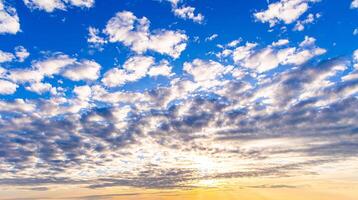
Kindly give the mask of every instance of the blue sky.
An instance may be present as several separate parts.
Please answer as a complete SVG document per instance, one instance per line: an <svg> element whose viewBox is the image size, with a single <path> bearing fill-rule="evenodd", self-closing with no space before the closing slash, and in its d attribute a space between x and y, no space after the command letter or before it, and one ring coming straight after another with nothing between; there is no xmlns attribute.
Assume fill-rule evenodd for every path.
<svg viewBox="0 0 358 200"><path fill-rule="evenodd" d="M160 188L193 187L196 181L233 177L242 169L251 176L269 175L271 169L276 168L279 178L287 174L294 175L311 171L319 173L322 166L314 161L320 160L324 163L338 162L338 158L348 157L344 164L358 162L354 157L358 154L357 122L358 94L358 0L329 1L325 0L278 0L274 1L214 0L120 0L0 0L0 144L0 186L30 189L36 184L43 186L44 190L51 190L50 184L61 186L65 184L74 185L88 181L85 188L106 188L112 186L120 186ZM152 182L173 170L178 171L164 182ZM145 178L148 168L157 170L150 179ZM290 164L299 165L302 172L289 168ZM250 165L258 167L256 173L248 169ZM283 164L278 160L279 156L284 159ZM111 168L115 164L122 167Z"/></svg>
<svg viewBox="0 0 358 200"><path fill-rule="evenodd" d="M197 12L205 9L205 17L201 23L196 23L189 19L181 19L173 15L170 2L146 1L118 2L114 0L113 2L96 2L94 6L90 8L84 7L80 8L70 5L66 10L56 9L50 12L36 8L29 8L21 1L5 2L16 8L20 21L20 31L15 34L4 34L0 35L2 42L2 51L12 52L15 46L24 46L30 53L30 57L21 63L1 64L13 67L27 68L33 60L41 59L43 52L59 52L74 56L79 59L93 59L102 66L101 71L103 73L114 66L122 64L132 53L127 47L116 44L108 44L100 51L87 42L89 27L104 28L108 20L118 11L129 10L138 17L147 17L151 22L150 29L154 30L167 29L183 31L188 36L187 47L176 60L169 57L175 70L180 73L181 66L185 61L197 58L206 59L217 59L215 55L208 55L209 52L213 53L219 51L218 44L225 44L240 38L245 42L256 42L263 46L283 38L289 39L291 43L299 43L306 36L318 38L317 45L330 50L320 58L329 58L348 55L356 49L357 37L353 32L357 25L353 19L357 16L356 9L349 9L351 1L345 1L339 4L332 4L323 2L312 4L309 9L298 19L303 20L310 14L316 14L323 15L306 26L304 31L293 31L295 23L287 24L281 22L270 29L267 23L260 23L253 14L267 7L267 3L260 1L241 2L237 1L227 1L219 3L215 1L209 1L204 4L199 2L185 2L181 4L195 7ZM152 52L146 53L159 59L168 58L168 56ZM209 37L215 34L219 36L213 41L204 41ZM282 31L283 27L288 30Z"/></svg>

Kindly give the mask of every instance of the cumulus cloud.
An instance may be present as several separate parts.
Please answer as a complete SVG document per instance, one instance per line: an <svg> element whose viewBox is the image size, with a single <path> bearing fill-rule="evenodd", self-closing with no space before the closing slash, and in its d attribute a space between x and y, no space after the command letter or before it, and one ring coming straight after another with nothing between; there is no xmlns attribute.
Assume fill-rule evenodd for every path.
<svg viewBox="0 0 358 200"><path fill-rule="evenodd" d="M56 89L52 87L52 85L48 83L44 83L43 80L46 78L52 78L56 75L60 75L73 81L94 81L99 78L101 66L94 61L87 60L83 60L79 61L64 54L59 54L51 56L45 59L34 61L31 68L14 68L7 71L3 78L10 80L18 84L25 85L25 89L40 94L50 91L52 93L57 93Z"/></svg>
<svg viewBox="0 0 358 200"><path fill-rule="evenodd" d="M18 85L9 81L4 80L0 79L0 94L3 95L7 95L15 93L18 87Z"/></svg>
<svg viewBox="0 0 358 200"><path fill-rule="evenodd" d="M64 2L69 3L74 6L81 7L85 7L90 8L94 6L95 2L95 0L64 0Z"/></svg>
<svg viewBox="0 0 358 200"><path fill-rule="evenodd" d="M19 62L24 62L26 58L30 56L30 54L27 50L27 49L22 46L18 46L16 47L15 48L15 54Z"/></svg>
<svg viewBox="0 0 358 200"><path fill-rule="evenodd" d="M93 27L89 27L88 30L89 33L88 34L87 42L94 44L101 45L105 44L106 43L108 42L103 38L99 36L100 32L99 29Z"/></svg>
<svg viewBox="0 0 358 200"><path fill-rule="evenodd" d="M189 19L197 23L203 23L204 19L204 17L201 13L195 14L195 8L190 6L186 6L182 7L177 7L173 8L173 11L175 15L181 18L185 19Z"/></svg>
<svg viewBox="0 0 358 200"><path fill-rule="evenodd" d="M8 62L12 61L15 57L12 53L6 52L0 50L0 63Z"/></svg>
<svg viewBox="0 0 358 200"><path fill-rule="evenodd" d="M219 78L230 71L232 66L227 67L217 62L213 61L205 61L198 59L197 59L192 62L188 62L184 63L183 68L184 71L189 74L192 75L193 79L198 82L202 81L211 80L215 80Z"/></svg>
<svg viewBox="0 0 358 200"><path fill-rule="evenodd" d="M36 9L43 10L47 12L53 12L56 10L66 10L68 6L73 6L85 8L89 8L94 6L95 1L93 0L23 0L26 6L32 9Z"/></svg>
<svg viewBox="0 0 358 200"><path fill-rule="evenodd" d="M16 9L12 7L5 4L4 5L4 0L0 0L0 34L15 34L20 31L20 25L19 18L17 14Z"/></svg>
<svg viewBox="0 0 358 200"><path fill-rule="evenodd" d="M144 17L138 18L131 12L127 11L123 11L117 13L114 17L109 20L104 31L109 37L109 42L119 42L127 46L132 50L138 53L143 53L149 50L168 55L174 58L178 58L180 56L181 52L185 50L186 46L186 42L188 38L185 34L180 31L158 30L152 32L149 28L150 23L148 19Z"/></svg>
<svg viewBox="0 0 358 200"><path fill-rule="evenodd" d="M282 21L286 24L290 24L294 22L302 16L309 8L309 4L318 2L321 0L280 0L280 1L273 3L269 4L267 10L261 11L254 14L255 18L259 21L263 23L269 23L271 28L277 24Z"/></svg>
<svg viewBox="0 0 358 200"><path fill-rule="evenodd" d="M357 8L358 8L358 0L352 0L351 7L352 9Z"/></svg>
<svg viewBox="0 0 358 200"><path fill-rule="evenodd" d="M42 60L36 61L33 65L33 69L41 74L41 75L46 76L52 76L52 75L60 73L61 70L67 66L73 64L75 61L75 59L71 58L67 55L61 54L53 56Z"/></svg>
<svg viewBox="0 0 358 200"><path fill-rule="evenodd" d="M69 78L69 79L74 81L87 80L93 81L98 79L101 67L99 64L93 61L84 60L84 61L77 62L71 65L67 66L63 73L63 76Z"/></svg>
<svg viewBox="0 0 358 200"><path fill-rule="evenodd" d="M174 14L176 16L183 19L187 19L200 24L203 23L204 19L205 18L203 14L199 13L195 14L195 10L197 9L191 6L183 5L178 5L184 1L178 0L166 0L164 1L170 2L172 7L172 11Z"/></svg>
<svg viewBox="0 0 358 200"><path fill-rule="evenodd" d="M34 92L38 94L42 94L46 92L51 91L52 87L52 85L48 83L36 82L32 82L34 83L30 83L30 85L24 88L26 89L26 90Z"/></svg>
<svg viewBox="0 0 358 200"><path fill-rule="evenodd" d="M17 46L16 48L15 46L15 51L13 55L13 53L5 52L0 50L0 63L15 61L22 62L30 55L28 51L25 48L21 46Z"/></svg>
<svg viewBox="0 0 358 200"><path fill-rule="evenodd" d="M281 65L300 65L306 62L312 58L316 56L324 54L327 50L317 47L315 44L316 39L311 37L306 36L304 40L300 43L299 47L285 47L289 41L287 40L280 40L264 48L258 49L256 43L247 43L243 46L238 47L230 52L225 56L232 55L234 61L238 64L247 68L253 69L260 73L262 73L273 69Z"/></svg>
<svg viewBox="0 0 358 200"><path fill-rule="evenodd" d="M152 77L162 76L169 77L173 75L172 71L172 67L167 60L163 60L158 63L156 63L154 58L150 56L135 56L131 57L124 63L122 68L113 68L107 71L104 75L102 81L103 84L108 87L112 87L121 86L127 83L137 81L147 76Z"/></svg>
<svg viewBox="0 0 358 200"><path fill-rule="evenodd" d="M44 10L47 12L52 12L56 9L63 10L66 8L64 2L60 0L50 0L46 1L40 0L24 0L25 5L33 9L37 9Z"/></svg>
<svg viewBox="0 0 358 200"><path fill-rule="evenodd" d="M281 39L277 41L272 43L272 46L276 47L277 46L281 46L289 44L289 40L285 39Z"/></svg>
<svg viewBox="0 0 358 200"><path fill-rule="evenodd" d="M112 69L105 73L103 78L102 81L106 86L110 87L119 86L127 83L128 82L133 82L138 80L146 76L148 72L149 69L154 65L155 61L153 57L139 56L135 56L137 57L132 57L127 60L123 65L123 69L115 68Z"/></svg>
<svg viewBox="0 0 358 200"><path fill-rule="evenodd" d="M86 86L77 86L74 88L74 92L80 100L81 99L88 99L91 95L92 90L91 89L89 86L85 85Z"/></svg>
<svg viewBox="0 0 358 200"><path fill-rule="evenodd" d="M299 31L303 31L305 29L305 25L315 23L313 22L322 16L318 13L314 15L310 13L307 17L306 19L298 21L297 22L294 27L293 30Z"/></svg>
<svg viewBox="0 0 358 200"><path fill-rule="evenodd" d="M150 68L148 72L148 75L152 77L161 76L168 76L166 77L173 75L172 71L172 67L168 61L164 60L162 60L159 64Z"/></svg>

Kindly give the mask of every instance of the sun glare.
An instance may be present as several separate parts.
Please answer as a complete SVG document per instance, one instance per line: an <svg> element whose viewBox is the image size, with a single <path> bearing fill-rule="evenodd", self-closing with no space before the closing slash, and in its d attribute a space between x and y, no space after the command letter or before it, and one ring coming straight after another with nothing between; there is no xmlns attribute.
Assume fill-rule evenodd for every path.
<svg viewBox="0 0 358 200"><path fill-rule="evenodd" d="M200 173L203 174L208 174L212 173L212 172L217 170L217 169L214 162L210 158L206 157L197 157L195 160L195 166Z"/></svg>

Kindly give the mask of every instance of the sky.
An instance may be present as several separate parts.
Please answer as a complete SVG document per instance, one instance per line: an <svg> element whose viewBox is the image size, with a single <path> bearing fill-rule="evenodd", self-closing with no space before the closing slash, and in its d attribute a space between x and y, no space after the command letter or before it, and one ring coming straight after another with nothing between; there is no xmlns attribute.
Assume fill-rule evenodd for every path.
<svg viewBox="0 0 358 200"><path fill-rule="evenodd" d="M288 200L310 199L315 200L357 200L358 193L358 0L352 0L162 0L0 0L0 200L100 200L104 199L187 200Z"/></svg>

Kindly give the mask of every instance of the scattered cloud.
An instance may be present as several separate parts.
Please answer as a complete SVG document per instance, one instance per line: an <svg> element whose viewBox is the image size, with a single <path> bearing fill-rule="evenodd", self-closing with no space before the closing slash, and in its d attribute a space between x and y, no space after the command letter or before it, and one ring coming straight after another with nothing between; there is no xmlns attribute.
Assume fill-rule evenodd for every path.
<svg viewBox="0 0 358 200"><path fill-rule="evenodd" d="M77 62L71 65L67 66L63 73L63 76L66 77L71 80L76 81L84 80L93 81L98 79L99 78L101 66L97 63L93 61L85 60L83 61Z"/></svg>
<svg viewBox="0 0 358 200"><path fill-rule="evenodd" d="M100 32L99 29L93 27L89 27L88 30L89 34L88 32L88 37L87 42L95 44L102 45L108 42L103 38L99 36Z"/></svg>
<svg viewBox="0 0 358 200"><path fill-rule="evenodd" d="M25 5L31 9L36 9L43 10L50 13L50 12L54 12L56 10L66 10L68 6L74 6L84 8L90 8L94 6L95 2L94 0L23 0L25 4Z"/></svg>
<svg viewBox="0 0 358 200"><path fill-rule="evenodd" d="M286 24L290 24L294 22L300 18L309 8L309 4L318 2L321 0L280 0L280 1L273 3L269 4L267 10L261 11L254 14L255 18L259 21L263 23L269 23L271 28L272 27L276 25L281 22L285 23Z"/></svg>
<svg viewBox="0 0 358 200"><path fill-rule="evenodd" d="M183 19L188 19L200 24L203 23L205 18L203 14L199 13L195 14L195 10L197 9L191 6L183 5L178 5L180 4L184 1L180 0L166 0L164 1L170 2L172 7L172 11L174 14L176 16Z"/></svg>
<svg viewBox="0 0 358 200"><path fill-rule="evenodd" d="M215 40L218 36L218 34L214 34L210 36L206 38L205 37L205 41L211 41Z"/></svg>
<svg viewBox="0 0 358 200"><path fill-rule="evenodd" d="M34 83L30 83L30 85L26 87L25 86L26 90L34 92L38 94L42 94L46 92L51 91L52 87L52 85L48 83L36 82L32 82Z"/></svg>
<svg viewBox="0 0 358 200"><path fill-rule="evenodd" d="M16 9L4 3L4 0L0 0L0 34L15 34L20 31L20 25L19 18L17 14Z"/></svg>
<svg viewBox="0 0 358 200"><path fill-rule="evenodd" d="M173 11L175 15L181 18L185 19L189 19L197 23L203 23L204 19L204 17L201 13L195 14L195 8L190 6L187 6L183 7L177 7L173 8Z"/></svg>
<svg viewBox="0 0 358 200"><path fill-rule="evenodd" d="M3 95L9 95L15 93L18 87L18 85L9 81L0 79L0 94Z"/></svg>
<svg viewBox="0 0 358 200"><path fill-rule="evenodd" d="M186 42L188 38L185 34L180 31L158 30L151 32L149 28L150 21L145 17L141 18L137 18L132 12L126 11L116 13L118 14L109 20L104 31L109 37L109 42L119 42L127 46L132 50L138 53L143 53L149 50L168 55L174 58L178 58L180 56L181 52L185 50L186 46Z"/></svg>
<svg viewBox="0 0 358 200"><path fill-rule="evenodd" d="M15 60L15 57L12 53L6 52L0 50L0 63L9 62L13 60L14 58Z"/></svg>
<svg viewBox="0 0 358 200"><path fill-rule="evenodd" d="M103 84L108 87L114 87L123 85L129 82L134 82L139 80L147 76L155 77L156 76L168 76L172 75L171 68L169 62L164 60L157 64L155 62L155 58L148 56L136 56L128 59L123 65L122 69L118 68L114 68L106 72L102 80Z"/></svg>
<svg viewBox="0 0 358 200"><path fill-rule="evenodd" d="M168 77L174 74L172 72L172 67L168 61L164 60L162 60L158 65L150 68L148 72L148 75L152 77L161 76L166 76Z"/></svg>
<svg viewBox="0 0 358 200"><path fill-rule="evenodd" d="M293 30L299 31L303 31L305 29L305 25L315 23L313 22L322 16L318 13L314 15L310 13L307 17L306 19L299 21L298 20Z"/></svg>
<svg viewBox="0 0 358 200"><path fill-rule="evenodd" d="M248 42L244 45L238 47L234 49L226 49L222 51L223 52L217 55L221 56L226 57L231 55L235 63L242 66L256 71L262 73L273 69L281 65L299 65L303 64L312 58L316 56L324 54L327 50L317 47L315 44L316 39L311 37L306 36L304 40L300 43L299 47L287 47L289 41L285 39L282 39L267 46L263 48L257 48L258 44Z"/></svg>
<svg viewBox="0 0 358 200"><path fill-rule="evenodd" d="M32 63L32 67L23 69L17 68L13 68L6 73L3 78L10 80L18 84L27 85L24 89L41 94L48 91L56 94L56 90L50 84L41 82L46 78L51 78L55 75L60 75L73 81L94 81L98 79L100 75L100 71L101 67L98 63L89 60L85 60L77 61L77 59L71 58L67 55L63 54L59 54L52 56L45 59L36 61Z"/></svg>
<svg viewBox="0 0 358 200"><path fill-rule="evenodd" d="M30 56L30 54L27 50L27 49L22 46L18 46L16 47L15 48L15 54L19 62L24 62L26 58Z"/></svg>

